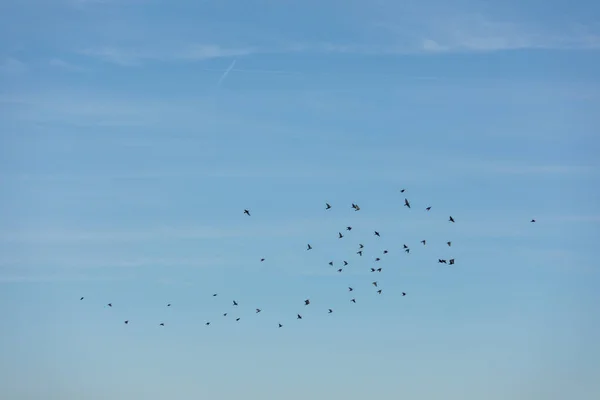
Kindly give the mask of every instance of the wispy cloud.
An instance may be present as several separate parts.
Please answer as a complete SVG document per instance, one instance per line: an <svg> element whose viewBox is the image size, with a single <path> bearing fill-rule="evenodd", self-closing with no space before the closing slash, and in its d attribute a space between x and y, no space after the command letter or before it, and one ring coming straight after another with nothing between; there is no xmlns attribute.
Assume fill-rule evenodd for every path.
<svg viewBox="0 0 600 400"><path fill-rule="evenodd" d="M583 174L596 171L598 170L590 166L557 165L511 165L507 164L503 165L494 165L492 162L490 167L493 172L505 174L525 175L538 174Z"/></svg>
<svg viewBox="0 0 600 400"><path fill-rule="evenodd" d="M185 60L190 61L206 60L210 59L243 56L261 52L258 48L251 47L233 48L228 48L217 45L196 44L192 44L181 48L175 48L167 47L163 48L141 49L131 48L127 49L116 47L105 47L84 49L80 53L87 56L97 58L107 62L129 67L142 65L145 61L160 61L164 62Z"/></svg>
<svg viewBox="0 0 600 400"><path fill-rule="evenodd" d="M0 73L9 74L19 74L25 72L27 68L26 64L15 58L9 57L0 62Z"/></svg>
<svg viewBox="0 0 600 400"><path fill-rule="evenodd" d="M54 59L49 60L48 64L53 67L59 69L66 70L64 71L81 72L85 70L85 69L81 67L65 61L61 59L57 58L52 58Z"/></svg>

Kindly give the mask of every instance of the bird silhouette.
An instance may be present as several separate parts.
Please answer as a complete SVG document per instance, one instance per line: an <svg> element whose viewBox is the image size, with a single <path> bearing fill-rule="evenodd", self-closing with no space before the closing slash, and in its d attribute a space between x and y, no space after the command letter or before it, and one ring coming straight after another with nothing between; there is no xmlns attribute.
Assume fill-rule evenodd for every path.
<svg viewBox="0 0 600 400"><path fill-rule="evenodd" d="M248 215L249 217L250 215L250 213L248 209L245 209L244 212L244 214Z"/></svg>
<svg viewBox="0 0 600 400"><path fill-rule="evenodd" d="M347 261L343 261L344 266L347 266L348 264L348 262Z"/></svg>
<svg viewBox="0 0 600 400"><path fill-rule="evenodd" d="M328 309L328 313L333 313L333 310L332 309Z"/></svg>
<svg viewBox="0 0 600 400"><path fill-rule="evenodd" d="M382 268L377 268L377 272L382 272Z"/></svg>
<svg viewBox="0 0 600 400"><path fill-rule="evenodd" d="M449 265L453 265L454 263L454 259L450 259L449 261Z"/></svg>
<svg viewBox="0 0 600 400"><path fill-rule="evenodd" d="M346 229L347 231L351 231L352 229L352 227L351 226L347 226Z"/></svg>
<svg viewBox="0 0 600 400"><path fill-rule="evenodd" d="M261 309L257 308L256 311L256 313L260 313L261 311Z"/></svg>
<svg viewBox="0 0 600 400"><path fill-rule="evenodd" d="M377 270L374 268L370 268L371 272L375 272Z"/></svg>
<svg viewBox="0 0 600 400"><path fill-rule="evenodd" d="M312 247L309 243L307 246L307 251L312 249Z"/></svg>
<svg viewBox="0 0 600 400"><path fill-rule="evenodd" d="M401 189L400 192L403 193L405 192L405 189Z"/></svg>
<svg viewBox="0 0 600 400"><path fill-rule="evenodd" d="M449 247L451 246L452 242L450 241L448 241L447 244Z"/></svg>
<svg viewBox="0 0 600 400"><path fill-rule="evenodd" d="M537 221L534 219L533 219L529 222L534 223Z"/></svg>
<svg viewBox="0 0 600 400"><path fill-rule="evenodd" d="M333 266L334 264L331 260L329 263L330 266Z"/></svg>
<svg viewBox="0 0 600 400"><path fill-rule="evenodd" d="M364 247L364 245L363 244L359 244L359 249L363 249Z"/></svg>
<svg viewBox="0 0 600 400"><path fill-rule="evenodd" d="M402 292L402 296L406 296L406 293L404 292Z"/></svg>
<svg viewBox="0 0 600 400"><path fill-rule="evenodd" d="M233 306L238 306L238 304L234 299L233 302Z"/></svg>
<svg viewBox="0 0 600 400"><path fill-rule="evenodd" d="M265 258L261 258L260 261L263 262L265 261Z"/></svg>
<svg viewBox="0 0 600 400"><path fill-rule="evenodd" d="M278 325L279 328L283 327L283 326L280 322Z"/></svg>
<svg viewBox="0 0 600 400"><path fill-rule="evenodd" d="M241 318L239 316L237 319L236 317L236 322L239 322Z"/></svg>
<svg viewBox="0 0 600 400"><path fill-rule="evenodd" d="M426 245L426 240L421 240L421 243L424 245Z"/></svg>
<svg viewBox="0 0 600 400"><path fill-rule="evenodd" d="M375 259L376 262L380 261L380 258L378 257L376 258Z"/></svg>
<svg viewBox="0 0 600 400"><path fill-rule="evenodd" d="M107 305L108 307L112 307L112 303L108 303Z"/></svg>
<svg viewBox="0 0 600 400"><path fill-rule="evenodd" d="M164 323L160 323L159 326L163 326L164 328L165 324Z"/></svg>
<svg viewBox="0 0 600 400"><path fill-rule="evenodd" d="M223 316L227 316L228 314L229 313L224 313Z"/></svg>
<svg viewBox="0 0 600 400"><path fill-rule="evenodd" d="M410 253L410 248L408 248L406 249L405 250L406 253Z"/></svg>
<svg viewBox="0 0 600 400"><path fill-rule="evenodd" d="M210 322L206 322L205 325L208 326L210 325Z"/></svg>
<svg viewBox="0 0 600 400"><path fill-rule="evenodd" d="M351 299L351 302L356 303L356 301L353 297L353 299Z"/></svg>
<svg viewBox="0 0 600 400"><path fill-rule="evenodd" d="M339 239L343 238L343 236L341 232L338 232L338 237Z"/></svg>
<svg viewBox="0 0 600 400"><path fill-rule="evenodd" d="M124 324L128 324L129 322L129 320L125 320L124 323Z"/></svg>
<svg viewBox="0 0 600 400"><path fill-rule="evenodd" d="M328 203L326 203L326 210L329 210L331 207L332 206Z"/></svg>
<svg viewBox="0 0 600 400"><path fill-rule="evenodd" d="M305 302L305 306L310 304L310 300L308 299L306 299Z"/></svg>
<svg viewBox="0 0 600 400"><path fill-rule="evenodd" d="M380 289L376 291L378 292L376 293L381 294L382 292L382 290Z"/></svg>
<svg viewBox="0 0 600 400"><path fill-rule="evenodd" d="M411 208L410 203L408 200L408 199L405 198L404 205L405 206L409 208Z"/></svg>
<svg viewBox="0 0 600 400"><path fill-rule="evenodd" d="M409 247L405 244L403 244L403 248L406 249Z"/></svg>
<svg viewBox="0 0 600 400"><path fill-rule="evenodd" d="M446 263L448 262L444 259L440 259L439 258L438 263Z"/></svg>
<svg viewBox="0 0 600 400"><path fill-rule="evenodd" d="M80 301L84 299L84 297L82 297L81 296Z"/></svg>
<svg viewBox="0 0 600 400"><path fill-rule="evenodd" d="M362 251L358 250L360 251L357 251L357 254L360 256L362 256Z"/></svg>
<svg viewBox="0 0 600 400"><path fill-rule="evenodd" d="M454 224L455 221L451 215L449 218L449 222L453 222Z"/></svg>
<svg viewBox="0 0 600 400"><path fill-rule="evenodd" d="M388 250L384 250L383 253L384 254L388 254Z"/></svg>
<svg viewBox="0 0 600 400"><path fill-rule="evenodd" d="M299 314L297 314L297 319L302 319L302 316Z"/></svg>
<svg viewBox="0 0 600 400"><path fill-rule="evenodd" d="M350 292L354 290L352 289L354 288L350 287L348 288Z"/></svg>
<svg viewBox="0 0 600 400"><path fill-rule="evenodd" d="M217 295L217 293L215 293L211 296L216 297Z"/></svg>
<svg viewBox="0 0 600 400"><path fill-rule="evenodd" d="M168 305L167 303L167 307L171 307L171 306L170 302Z"/></svg>
<svg viewBox="0 0 600 400"><path fill-rule="evenodd" d="M340 273L344 270L341 268L340 268L336 271L339 273Z"/></svg>
<svg viewBox="0 0 600 400"><path fill-rule="evenodd" d="M374 230L374 235L378 237L380 237L380 236L379 232L375 231Z"/></svg>
<svg viewBox="0 0 600 400"><path fill-rule="evenodd" d="M376 287L378 286L378 285L377 281L373 281L375 282L372 282L372 285Z"/></svg>
<svg viewBox="0 0 600 400"><path fill-rule="evenodd" d="M427 208L426 206L426 211L430 211L431 207L432 206L428 206Z"/></svg>

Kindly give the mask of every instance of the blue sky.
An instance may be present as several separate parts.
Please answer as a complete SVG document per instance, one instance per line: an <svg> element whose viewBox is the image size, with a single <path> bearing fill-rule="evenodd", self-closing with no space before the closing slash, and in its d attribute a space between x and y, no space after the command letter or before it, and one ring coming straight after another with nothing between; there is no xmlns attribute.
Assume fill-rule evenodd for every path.
<svg viewBox="0 0 600 400"><path fill-rule="evenodd" d="M345 399L589 399L599 397L600 274L595 256L600 220L599 166L600 5L593 2L480 2L314 1L11 0L0 2L0 187L0 397L10 399L160 399L164 398ZM385 248L381 274L368 272ZM326 264L351 263L340 275ZM455 266L438 265L437 258L456 258ZM339 241L337 236L348 224L355 228ZM384 293L377 297L371 281L377 280ZM359 242L366 246L363 258L355 254ZM403 207L404 188L413 208Z"/></svg>

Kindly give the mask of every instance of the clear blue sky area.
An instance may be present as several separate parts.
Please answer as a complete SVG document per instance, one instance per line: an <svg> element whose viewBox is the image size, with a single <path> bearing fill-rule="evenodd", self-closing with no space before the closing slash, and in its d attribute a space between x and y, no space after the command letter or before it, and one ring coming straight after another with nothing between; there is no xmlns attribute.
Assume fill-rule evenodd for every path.
<svg viewBox="0 0 600 400"><path fill-rule="evenodd" d="M595 251L600 233L600 2L539 1L318 1L8 0L0 3L0 398L10 400L302 399L591 400L600 398L600 273ZM456 260L451 266L437 259Z"/></svg>

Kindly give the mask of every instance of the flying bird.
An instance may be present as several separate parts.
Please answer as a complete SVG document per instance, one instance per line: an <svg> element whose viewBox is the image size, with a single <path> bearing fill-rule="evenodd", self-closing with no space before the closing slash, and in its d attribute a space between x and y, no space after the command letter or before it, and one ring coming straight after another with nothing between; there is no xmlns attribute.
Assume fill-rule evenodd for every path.
<svg viewBox="0 0 600 400"><path fill-rule="evenodd" d="M410 203L405 197L404 206L405 206L409 208L411 208Z"/></svg>
<svg viewBox="0 0 600 400"><path fill-rule="evenodd" d="M356 303L356 301L353 297L353 299L351 299L351 302Z"/></svg>
<svg viewBox="0 0 600 400"><path fill-rule="evenodd" d="M347 261L343 261L345 267L346 265L347 267L348 263Z"/></svg>
<svg viewBox="0 0 600 400"><path fill-rule="evenodd" d="M330 209L331 207L329 203L326 203L326 210Z"/></svg>
<svg viewBox="0 0 600 400"><path fill-rule="evenodd" d="M128 322L130 321L126 320L125 319L124 324L128 324Z"/></svg>
<svg viewBox="0 0 600 400"><path fill-rule="evenodd" d="M261 258L260 261L263 262L265 261L265 258Z"/></svg>
<svg viewBox="0 0 600 400"><path fill-rule="evenodd" d="M428 206L426 209L426 211L430 211L431 207L432 206Z"/></svg>
<svg viewBox="0 0 600 400"><path fill-rule="evenodd" d="M227 316L229 314L225 313L224 312L223 316Z"/></svg>
<svg viewBox="0 0 600 400"><path fill-rule="evenodd" d="M283 327L283 326L280 322L278 325L279 328Z"/></svg>
<svg viewBox="0 0 600 400"><path fill-rule="evenodd" d="M452 216L449 217L449 222L453 222L454 223L455 222Z"/></svg>
<svg viewBox="0 0 600 400"><path fill-rule="evenodd" d="M450 265L453 265L454 263L454 259L450 259L449 262Z"/></svg>
<svg viewBox="0 0 600 400"><path fill-rule="evenodd" d="M245 209L244 212L244 214L248 215L249 217L250 215L250 213L248 209Z"/></svg>
<svg viewBox="0 0 600 400"><path fill-rule="evenodd" d="M381 294L382 292L382 290L380 289L376 291L378 292L376 293Z"/></svg>
<svg viewBox="0 0 600 400"><path fill-rule="evenodd" d="M376 262L381 260L379 259L381 258L376 257L378 258L375 258L375 260Z"/></svg>
<svg viewBox="0 0 600 400"><path fill-rule="evenodd" d="M307 246L307 251L312 249L312 247L309 243Z"/></svg>
<svg viewBox="0 0 600 400"><path fill-rule="evenodd" d="M234 299L233 302L233 306L238 306L238 304Z"/></svg>
<svg viewBox="0 0 600 400"><path fill-rule="evenodd" d="M377 281L375 281L373 282L372 283L376 288L378 286Z"/></svg>
<svg viewBox="0 0 600 400"><path fill-rule="evenodd" d="M426 245L426 240L421 240L421 243L424 245Z"/></svg>
<svg viewBox="0 0 600 400"><path fill-rule="evenodd" d="M402 296L406 296L406 293L404 292L402 292Z"/></svg>
<svg viewBox="0 0 600 400"><path fill-rule="evenodd" d="M302 319L302 316L299 314L297 314L297 319Z"/></svg>
<svg viewBox="0 0 600 400"><path fill-rule="evenodd" d="M333 262L331 260L329 263L330 266L333 266Z"/></svg>
<svg viewBox="0 0 600 400"><path fill-rule="evenodd" d="M347 231L351 231L352 229L352 227L351 226L347 226L346 229Z"/></svg>
<svg viewBox="0 0 600 400"><path fill-rule="evenodd" d="M328 309L328 313L332 313L334 311L332 309Z"/></svg>
<svg viewBox="0 0 600 400"><path fill-rule="evenodd" d="M448 241L447 244L449 247L451 246L452 242L450 241Z"/></svg>
<svg viewBox="0 0 600 400"><path fill-rule="evenodd" d="M171 307L171 303L170 303L166 305L168 306L166 307Z"/></svg>
<svg viewBox="0 0 600 400"><path fill-rule="evenodd" d="M305 306L310 304L310 300L308 299L306 299L305 302Z"/></svg>
<svg viewBox="0 0 600 400"><path fill-rule="evenodd" d="M236 322L239 322L241 318L239 316L237 319L236 317Z"/></svg>
<svg viewBox="0 0 600 400"><path fill-rule="evenodd" d="M403 244L403 248L406 249L409 247L405 244Z"/></svg>
<svg viewBox="0 0 600 400"><path fill-rule="evenodd" d="M362 249L364 248L364 245L363 244L359 244L359 248Z"/></svg>
<svg viewBox="0 0 600 400"><path fill-rule="evenodd" d="M339 239L343 238L343 236L341 232L338 232L338 237Z"/></svg>
<svg viewBox="0 0 600 400"><path fill-rule="evenodd" d="M384 254L388 254L388 250L384 250L383 253Z"/></svg>
<svg viewBox="0 0 600 400"><path fill-rule="evenodd" d="M382 272L382 268L377 268L377 272Z"/></svg>
<svg viewBox="0 0 600 400"><path fill-rule="evenodd" d="M350 292L354 290L352 289L354 288L350 287L348 288Z"/></svg>
<svg viewBox="0 0 600 400"><path fill-rule="evenodd" d="M341 268L340 268L336 271L339 273L340 273L344 270Z"/></svg>
<svg viewBox="0 0 600 400"><path fill-rule="evenodd" d="M81 296L80 301L84 299L84 297L82 297Z"/></svg>
<svg viewBox="0 0 600 400"><path fill-rule="evenodd" d="M534 219L533 219L529 222L534 223L537 221Z"/></svg>
<svg viewBox="0 0 600 400"><path fill-rule="evenodd" d="M405 192L405 189L401 189L400 192L403 193Z"/></svg>
<svg viewBox="0 0 600 400"><path fill-rule="evenodd" d="M217 295L217 293L215 293L214 292L213 297L216 297Z"/></svg>
<svg viewBox="0 0 600 400"><path fill-rule="evenodd" d="M375 231L374 230L374 235L378 237L380 237L380 236L379 232Z"/></svg>
<svg viewBox="0 0 600 400"><path fill-rule="evenodd" d="M107 305L108 307L112 307L112 303L108 303Z"/></svg>
<svg viewBox="0 0 600 400"><path fill-rule="evenodd" d="M256 311L256 313L260 313L261 311L261 309L257 308Z"/></svg>
<svg viewBox="0 0 600 400"><path fill-rule="evenodd" d="M446 263L448 262L444 259L440 259L439 258L438 263Z"/></svg>
<svg viewBox="0 0 600 400"><path fill-rule="evenodd" d="M410 253L410 248L406 248L408 249L405 249L405 251L407 254Z"/></svg>
<svg viewBox="0 0 600 400"><path fill-rule="evenodd" d="M165 324L164 323L160 323L159 326L163 326L164 328Z"/></svg>
<svg viewBox="0 0 600 400"><path fill-rule="evenodd" d="M359 250L357 253L359 256L362 256L362 251Z"/></svg>
<svg viewBox="0 0 600 400"><path fill-rule="evenodd" d="M210 325L210 322L206 322L205 325L208 326Z"/></svg>
<svg viewBox="0 0 600 400"><path fill-rule="evenodd" d="M375 272L377 270L374 268L370 268L371 272Z"/></svg>

